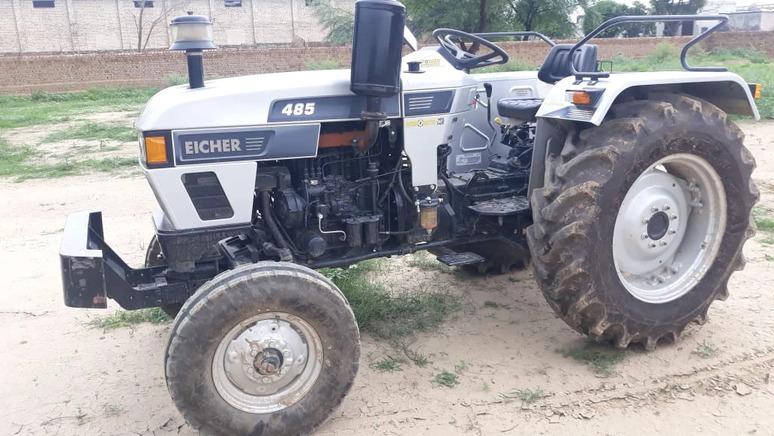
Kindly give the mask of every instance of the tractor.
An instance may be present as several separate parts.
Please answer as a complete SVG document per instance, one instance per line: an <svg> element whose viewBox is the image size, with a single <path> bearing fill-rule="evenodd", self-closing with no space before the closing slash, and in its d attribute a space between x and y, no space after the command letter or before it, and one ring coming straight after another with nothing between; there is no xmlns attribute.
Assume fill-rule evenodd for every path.
<svg viewBox="0 0 774 436"><path fill-rule="evenodd" d="M529 266L549 305L573 330L621 349L636 343L648 350L675 341L690 322L704 323L712 301L727 299L729 276L744 267L743 246L754 230L750 215L759 196L750 176L756 165L729 113L759 118L755 100L761 88L722 68L689 66L686 51L728 21L724 15L613 17L574 44L558 44L536 32L473 34L451 29L435 29L433 44L421 48L406 26L406 7L394 0L357 0L350 69L264 74L205 81L203 51L214 48L210 19L188 14L172 19L173 50L186 52L189 83L164 89L150 99L136 122L142 170L156 198L155 230L143 268L132 268L105 242L101 211L84 211L68 216L60 252L66 306L105 309L110 298L127 310L159 306L174 318L164 358L166 384L178 409L191 426L211 434L309 434L337 408L352 385L359 366L360 338L356 320L344 294L317 269L346 267L365 260L428 251L443 263L473 274L494 274ZM714 20L715 24L686 44L680 56L684 71L619 73L604 71L592 38L620 23ZM509 55L494 39L538 37L549 46L547 57L537 71L498 71L491 67L509 62Z"/></svg>

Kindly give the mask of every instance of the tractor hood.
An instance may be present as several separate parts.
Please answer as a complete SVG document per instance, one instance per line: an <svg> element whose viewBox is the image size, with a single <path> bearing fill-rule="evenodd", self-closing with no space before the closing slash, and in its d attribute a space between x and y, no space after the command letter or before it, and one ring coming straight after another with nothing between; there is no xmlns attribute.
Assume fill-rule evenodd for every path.
<svg viewBox="0 0 774 436"><path fill-rule="evenodd" d="M179 85L162 90L150 99L135 125L141 131L259 125L278 121L270 116L275 102L293 100L301 102L327 97L344 97L339 105L346 105L354 95L350 90L350 69L277 73L208 80L202 88L190 89L188 85ZM403 92L455 88L475 85L476 81L467 74L452 68L432 47L409 54L405 57L401 78ZM422 61L423 72L419 74L407 73L407 61ZM399 115L399 98L394 98L395 114Z"/></svg>

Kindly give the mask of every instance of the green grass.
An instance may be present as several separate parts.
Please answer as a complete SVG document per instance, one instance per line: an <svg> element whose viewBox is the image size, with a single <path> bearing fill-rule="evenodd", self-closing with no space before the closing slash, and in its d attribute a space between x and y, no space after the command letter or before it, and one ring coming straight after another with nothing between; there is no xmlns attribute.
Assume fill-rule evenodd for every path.
<svg viewBox="0 0 774 436"><path fill-rule="evenodd" d="M433 379L433 383L439 386L451 388L459 384L459 380L457 374L451 373L445 370L435 375Z"/></svg>
<svg viewBox="0 0 774 436"><path fill-rule="evenodd" d="M505 400L510 400L517 399L521 400L524 404L531 404L541 399L546 397L545 393L540 389L521 389L506 393L500 393L499 396Z"/></svg>
<svg viewBox="0 0 774 436"><path fill-rule="evenodd" d="M74 116L79 114L111 111L130 110L139 108L154 94L158 92L158 88L123 88L119 89L95 89L81 92L61 93L35 92L29 95L17 96L0 96L0 105L3 109L0 113L0 129L22 127L34 125L56 123L70 120Z"/></svg>
<svg viewBox="0 0 774 436"><path fill-rule="evenodd" d="M74 139L93 140L111 140L123 142L128 142L137 140L137 134L134 128L121 124L99 123L89 122L84 124L75 126L59 131L50 134L43 139L42 143L48 143Z"/></svg>
<svg viewBox="0 0 774 436"><path fill-rule="evenodd" d="M706 359L713 357L717 354L717 348L711 344L710 344L705 341L699 344L698 344L695 350L690 353Z"/></svg>
<svg viewBox="0 0 774 436"><path fill-rule="evenodd" d="M390 356L388 356L378 361L374 362L369 366L373 369L382 372L393 372L402 371L401 361Z"/></svg>
<svg viewBox="0 0 774 436"><path fill-rule="evenodd" d="M495 73L499 72L522 71L534 71L538 69L538 65L529 64L524 62L517 59L511 59L508 63L489 67L485 67L480 69L475 70L474 73Z"/></svg>
<svg viewBox="0 0 774 436"><path fill-rule="evenodd" d="M94 319L89 322L89 326L106 330L116 329L145 323L156 324L162 324L170 322L172 319L159 308L150 308L131 311L120 310L106 316Z"/></svg>
<svg viewBox="0 0 774 436"><path fill-rule="evenodd" d="M382 263L378 260L368 260L345 269L324 269L320 271L327 276L340 288L347 298L352 308L361 330L371 334L378 338L392 341L397 345L404 338L415 333L431 330L437 327L450 315L459 310L461 306L458 299L446 293L432 292L391 294L382 286L369 279L368 275L379 270Z"/></svg>
<svg viewBox="0 0 774 436"><path fill-rule="evenodd" d="M305 70L333 70L345 68L345 66L338 61L333 59L323 59L319 60L312 60L308 61L305 65Z"/></svg>
<svg viewBox="0 0 774 436"><path fill-rule="evenodd" d="M609 377L615 374L615 366L622 362L625 356L624 352L612 350L606 347L594 344L585 344L585 345L566 350L558 350L564 357L571 358L586 365L597 375L601 377Z"/></svg>
<svg viewBox="0 0 774 436"><path fill-rule="evenodd" d="M774 245L774 218L770 217L771 210L770 210L760 206L753 208L752 215L758 231L763 238L761 240L762 243L768 245Z"/></svg>

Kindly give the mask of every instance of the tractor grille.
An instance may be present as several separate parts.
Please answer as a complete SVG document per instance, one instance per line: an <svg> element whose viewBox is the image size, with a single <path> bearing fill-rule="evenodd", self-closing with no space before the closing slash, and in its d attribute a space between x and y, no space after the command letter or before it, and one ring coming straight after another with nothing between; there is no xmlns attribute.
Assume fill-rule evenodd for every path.
<svg viewBox="0 0 774 436"><path fill-rule="evenodd" d="M217 177L214 172L184 173L182 179L183 184L199 216L203 220L211 220L229 218L235 214L229 202Z"/></svg>

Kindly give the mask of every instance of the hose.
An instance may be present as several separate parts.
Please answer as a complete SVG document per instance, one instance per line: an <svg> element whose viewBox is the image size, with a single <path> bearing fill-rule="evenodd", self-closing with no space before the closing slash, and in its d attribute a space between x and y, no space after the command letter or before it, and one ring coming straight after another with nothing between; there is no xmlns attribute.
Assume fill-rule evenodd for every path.
<svg viewBox="0 0 774 436"><path fill-rule="evenodd" d="M277 224L274 220L271 209L271 200L269 192L265 191L260 193L261 199L261 212L269 230L275 240L276 244L281 248L288 249L288 245Z"/></svg>

